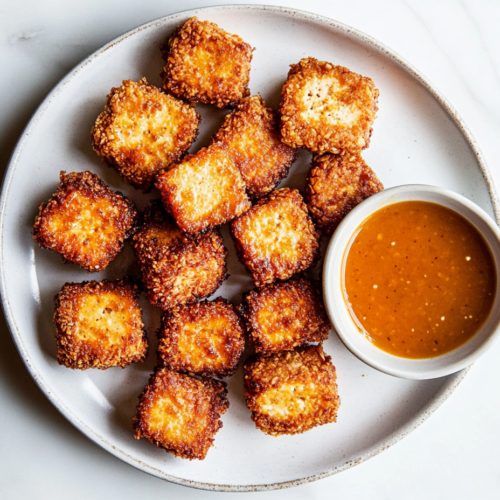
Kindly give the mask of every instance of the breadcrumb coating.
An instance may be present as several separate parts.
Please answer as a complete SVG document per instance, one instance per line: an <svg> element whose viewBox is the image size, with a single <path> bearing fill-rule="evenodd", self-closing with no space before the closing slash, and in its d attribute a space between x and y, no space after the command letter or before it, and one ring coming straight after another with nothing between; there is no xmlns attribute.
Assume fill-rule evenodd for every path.
<svg viewBox="0 0 500 500"><path fill-rule="evenodd" d="M241 260L251 274L256 285L260 287L278 280L285 280L315 264L319 256L318 234L311 219L308 214L307 208L298 190L286 188L273 191L232 223L231 229L236 249Z"/></svg>
<svg viewBox="0 0 500 500"><path fill-rule="evenodd" d="M214 227L229 221L249 209L251 204L245 191L245 183L238 169L230 157L221 146L214 144L207 148L203 148L194 155L187 156L182 162L169 170L161 173L157 177L156 186L160 191L166 208L174 217L179 227L189 233L197 233Z"/></svg>
<svg viewBox="0 0 500 500"><path fill-rule="evenodd" d="M227 276L226 258L227 254L221 235L217 230L210 230L204 234L190 235L182 232L164 210L160 200L155 200L146 209L144 219L145 223L133 237L132 244L142 275L142 279L149 302L165 310L180 305L190 303L207 297L216 291Z"/></svg>
<svg viewBox="0 0 500 500"><path fill-rule="evenodd" d="M75 369L84 370L90 368L106 369L117 366L122 368L131 363L144 361L147 354L148 343L142 317L137 286L126 279L112 281L67 283L55 297L54 323L56 328L57 358L59 364Z"/></svg>
<svg viewBox="0 0 500 500"><path fill-rule="evenodd" d="M136 188L148 191L152 188L156 174L171 164L180 160L197 136L200 117L192 106L169 95L149 83L144 78L137 82L125 80L120 87L112 88L103 112L99 115L91 132L93 148L109 166L114 167L130 184Z"/></svg>
<svg viewBox="0 0 500 500"><path fill-rule="evenodd" d="M311 58L304 58L297 64L291 65L287 80L282 90L282 98L280 107L281 119L281 130L283 142L292 147L302 147L319 154L326 152L339 153L345 152L358 153L369 146L373 123L376 117L379 92L371 79L353 72L344 67Z"/></svg>
<svg viewBox="0 0 500 500"><path fill-rule="evenodd" d="M248 332L257 353L270 354L274 352L285 350L291 350L296 347L311 342L321 342L327 338L331 327L325 311L319 283L304 277L298 277L288 281L273 284L256 291L250 291L244 296L242 310Z"/></svg>
<svg viewBox="0 0 500 500"><path fill-rule="evenodd" d="M226 116L224 123L211 141L224 147L240 171L246 184L248 195L253 198L260 198L275 188L283 178L287 176L290 167L297 158L298 151L284 144L281 140L278 114L267 106L262 98L257 95L242 100L238 103L235 111Z"/></svg>
<svg viewBox="0 0 500 500"><path fill-rule="evenodd" d="M138 215L134 204L119 192L112 191L97 175L89 171L71 173L67 174L61 170L59 188L47 203L42 203L33 228L33 237L38 245L61 254L64 260L78 265L90 272L103 271L122 249L125 239L133 233Z"/></svg>
<svg viewBox="0 0 500 500"><path fill-rule="evenodd" d="M218 298L213 301L205 301L187 306L182 306L173 309L164 314L161 327L158 333L159 341L158 352L159 362L173 370L201 375L222 377L233 375L244 348L244 325L234 307L223 298Z"/></svg>
<svg viewBox="0 0 500 500"><path fill-rule="evenodd" d="M237 35L228 33L220 28L214 23L207 21L201 21L196 17L192 17L184 25L179 26L162 49L163 58L166 62L162 75L164 84L163 88L175 95L186 100L215 105L220 108L231 107L238 101L250 94L248 86L252 56L252 47Z"/></svg>
<svg viewBox="0 0 500 500"><path fill-rule="evenodd" d="M383 185L375 174L359 155L340 155L324 154L313 159L312 167L308 176L306 187L306 201L311 214L318 228L327 235L331 234L346 215L361 202L372 195L384 189Z"/></svg>
<svg viewBox="0 0 500 500"><path fill-rule="evenodd" d="M248 407L252 413L251 417L257 428L270 435L299 434L323 424L336 422L340 400L336 380L336 371L330 357L324 353L321 346L298 347L295 351L282 351L267 357L259 355L249 358L245 364L245 374L244 379L245 391L244 396Z"/></svg>
<svg viewBox="0 0 500 500"><path fill-rule="evenodd" d="M189 460L196 459L203 460L206 456L208 451L213 445L215 434L223 425L219 418L227 411L229 404L226 386L223 382L208 378L196 378L183 374L177 373L166 368L157 368L141 395L137 413L133 421L136 439L147 438L150 442L172 454Z"/></svg>

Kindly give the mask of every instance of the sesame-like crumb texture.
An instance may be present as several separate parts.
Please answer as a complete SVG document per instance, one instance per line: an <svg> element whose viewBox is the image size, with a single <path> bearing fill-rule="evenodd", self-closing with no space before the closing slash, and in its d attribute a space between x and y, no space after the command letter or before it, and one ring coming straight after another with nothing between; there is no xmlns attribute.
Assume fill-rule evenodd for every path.
<svg viewBox="0 0 500 500"><path fill-rule="evenodd" d="M223 425L219 417L226 412L229 406L226 386L223 382L208 378L199 379L164 368L157 368L141 395L137 413L133 421L136 439L147 438L150 442L172 454L189 460L196 459L203 460L206 456L208 451L213 444L215 435Z"/></svg>
<svg viewBox="0 0 500 500"><path fill-rule="evenodd" d="M244 327L241 319L232 305L222 298L218 298L213 301L205 301L186 306L180 306L164 314L161 327L158 333L159 341L158 352L159 362L173 370L209 376L228 376L234 373L244 348Z"/></svg>
<svg viewBox="0 0 500 500"><path fill-rule="evenodd" d="M96 368L101 369L118 366L123 368L130 363L143 362L146 356L148 344L139 304L139 293L136 285L125 279L112 281L73 283L66 283L55 298L55 306L54 321L56 329L57 353L58 363L74 369Z"/></svg>
<svg viewBox="0 0 500 500"><path fill-rule="evenodd" d="M276 112L268 108L260 96L252 96L239 102L235 111L227 115L223 124L212 140L224 147L240 171L247 187L247 192L251 198L259 198L275 188L288 173L290 167L297 157L297 151L282 142L279 127L279 119Z"/></svg>
<svg viewBox="0 0 500 500"><path fill-rule="evenodd" d="M61 254L65 261L77 264L90 272L103 271L122 249L125 239L132 234L138 215L134 204L120 193L112 191L98 176L89 171L66 174L63 170L60 174L60 186L49 201L41 205L33 229L33 238L43 248L50 249Z"/></svg>
<svg viewBox="0 0 500 500"><path fill-rule="evenodd" d="M322 153L326 152L339 153L345 151L357 153L369 146L373 123L376 117L379 92L370 78L362 76L345 68L311 58L304 58L297 64L291 65L287 80L282 90L282 98L280 108L282 137L284 142L293 147L303 147L314 153Z"/></svg>
<svg viewBox="0 0 500 500"><path fill-rule="evenodd" d="M252 56L252 48L237 35L228 33L220 28L214 23L207 21L201 21L196 17L192 17L183 25L179 27L169 39L166 45L162 50L163 57L166 62L162 75L164 89L181 98L202 103L213 104L220 108L233 106L236 102L250 94L248 86Z"/></svg>
<svg viewBox="0 0 500 500"><path fill-rule="evenodd" d="M203 148L194 155L187 156L183 162L166 171L159 174L155 186L160 190L163 201L167 209L174 217L179 227L184 231L191 233L196 233L224 223L243 213L250 208L251 204L245 190L245 183L238 169L230 157L221 146L214 144L207 148Z"/></svg>
<svg viewBox="0 0 500 500"><path fill-rule="evenodd" d="M306 201L313 218L318 228L326 234L331 234L346 215L361 202L372 195L384 189L383 185L372 170L359 155L339 155L325 154L314 158L306 186Z"/></svg>
<svg viewBox="0 0 500 500"><path fill-rule="evenodd" d="M252 276L256 285L260 287L278 280L285 280L313 265L319 257L318 235L301 195L296 189L283 188L272 192L266 197L262 199L247 212L235 220L231 226L232 234L239 257Z"/></svg>
<svg viewBox="0 0 500 500"><path fill-rule="evenodd" d="M245 364L244 384L245 388L244 396L248 407L252 413L251 418L259 429L266 433L275 436L302 433L315 427L336 421L340 402L336 380L336 371L330 357L324 353L321 346L298 347L295 351L283 351L267 357L259 355L249 358Z"/></svg>
<svg viewBox="0 0 500 500"><path fill-rule="evenodd" d="M163 208L161 200L155 200L147 209L144 217L145 223L133 237L132 244L142 275L142 279L149 301L153 304L165 310L179 305L193 302L207 297L217 290L227 275L226 259L227 251L224 246L222 238L218 230L210 230L203 234L190 235L181 231Z"/></svg>
<svg viewBox="0 0 500 500"><path fill-rule="evenodd" d="M120 87L112 88L103 112L99 115L91 132L93 148L101 156L108 165L114 167L134 187L147 191L151 189L156 174L181 158L191 145L197 136L200 117L193 107L151 85L144 78L137 82L126 79Z"/></svg>
<svg viewBox="0 0 500 500"><path fill-rule="evenodd" d="M249 335L255 347L256 352L265 354L285 350L291 350L296 347L311 342L321 342L327 338L331 326L326 315L318 282L303 277L270 285L256 291L250 291L244 297L242 310Z"/></svg>

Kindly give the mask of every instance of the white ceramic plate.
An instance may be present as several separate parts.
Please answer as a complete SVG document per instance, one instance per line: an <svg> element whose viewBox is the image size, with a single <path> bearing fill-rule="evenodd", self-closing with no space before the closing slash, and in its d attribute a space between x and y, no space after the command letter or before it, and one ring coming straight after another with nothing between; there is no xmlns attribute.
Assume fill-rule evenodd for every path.
<svg viewBox="0 0 500 500"><path fill-rule="evenodd" d="M433 184L451 189L476 202L493 217L496 197L483 160L465 126L436 90L418 73L387 48L358 31L324 17L284 8L256 6L223 6L180 13L150 23L125 34L86 59L51 92L32 119L15 150L4 182L1 203L0 275L3 305L15 342L32 376L55 406L87 436L118 457L140 469L176 483L214 490L257 490L291 486L337 473L378 454L417 427L450 395L466 373L428 381L399 380L370 368L348 352L333 332L324 346L337 368L339 389L342 401L337 424L326 425L297 436L270 437L255 429L243 399L241 368L229 381L230 410L223 418L224 425L205 461L186 461L161 451L144 440L136 441L130 428L138 397L154 366L155 332L160 314L142 300L152 346L146 364L104 371L73 371L56 364L53 319L53 297L65 282L123 276L134 262L128 245L104 273L90 275L73 265L64 265L58 255L35 247L30 232L39 204L50 197L58 185L59 170L78 171L89 169L101 175L111 186L125 192L142 208L150 197L140 194L122 181L115 171L104 166L90 147L89 131L112 86L118 86L123 79L138 79L145 75L151 83L159 85L162 62L158 48L177 25L193 15L215 22L228 31L239 34L255 48L250 84L252 93L260 93L269 104L276 108L289 65L308 55L340 64L373 79L380 90L379 111L370 147L363 155L387 187L407 183ZM251 288L251 279L236 260L227 228L223 228L224 240L232 255L229 266L231 276L217 293L237 303L243 291ZM194 149L205 145L225 114L207 106L197 106L202 115L201 135ZM303 152L282 185L303 188L311 156Z"/></svg>

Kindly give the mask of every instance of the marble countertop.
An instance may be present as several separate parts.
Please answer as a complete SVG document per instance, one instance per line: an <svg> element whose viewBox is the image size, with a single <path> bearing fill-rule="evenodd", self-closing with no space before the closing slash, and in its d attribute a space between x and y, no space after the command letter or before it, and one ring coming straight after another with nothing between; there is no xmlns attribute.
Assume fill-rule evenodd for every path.
<svg viewBox="0 0 500 500"><path fill-rule="evenodd" d="M423 498L486 499L497 498L500 490L500 463L497 458L500 447L500 400L498 396L500 344L496 344L472 369L454 395L423 425L397 445L371 460L336 476L288 490L245 494L249 498L323 498L333 495L338 499L419 499ZM500 137L500 2L496 0L370 0L328 1L269 0L265 3L301 8L337 19L369 34L392 48L427 76L458 110L475 137L486 158L496 185L500 186L500 167L496 150ZM0 427L3 431L0 449L0 498L7 500L37 499L70 497L74 500L100 498L192 499L214 497L217 493L198 491L167 483L132 468L98 447L68 423L41 393L22 364L2 317L0 325ZM111 39L144 22L181 10L216 4L250 2L187 0L181 2L150 0L132 2L125 0L98 1L26 0L15 2L4 0L0 3L0 166L3 174L16 140L39 103L55 84L78 62ZM225 498L236 498L237 494L225 494Z"/></svg>

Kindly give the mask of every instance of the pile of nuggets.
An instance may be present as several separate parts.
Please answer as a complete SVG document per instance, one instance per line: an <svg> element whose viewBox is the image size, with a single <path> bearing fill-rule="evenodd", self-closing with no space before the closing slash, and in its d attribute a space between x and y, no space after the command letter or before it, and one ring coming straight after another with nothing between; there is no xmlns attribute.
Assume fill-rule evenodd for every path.
<svg viewBox="0 0 500 500"><path fill-rule="evenodd" d="M42 247L60 253L65 262L76 264L90 272L103 271L122 249L125 240L130 237L141 276L141 283L128 279L66 283L55 298L55 321L58 363L74 369L121 367L146 360L148 345L139 300L141 290L163 313L158 334L157 366L142 394L133 424L136 439L143 437L174 455L189 459L204 459L221 424L220 416L228 410L227 385L218 379L234 374L248 339L256 352L244 363L244 396L256 427L269 435L296 434L336 420L339 406L335 367L321 347L330 330L319 283L303 273L318 262L320 232L330 235L345 215L361 201L384 187L359 154L369 146L379 93L372 80L342 67L308 57L292 65L283 88L279 112L270 109L259 95L250 96L248 85L253 49L238 36L224 31L215 24L192 17L176 30L161 49L165 61L162 90L144 80L126 82L111 91L91 133L94 151L134 187L148 193L155 186L161 194L140 215L131 200L110 188L93 172L60 173L60 186L50 200L41 205L33 230L33 238ZM226 250L218 226L228 222L238 255L257 287L243 295L242 304L235 306L222 297L207 301L227 277ZM208 146L186 156L198 132L200 117L195 108L196 102L232 109ZM296 189L275 189L297 157L299 147L314 154L304 196Z"/></svg>

